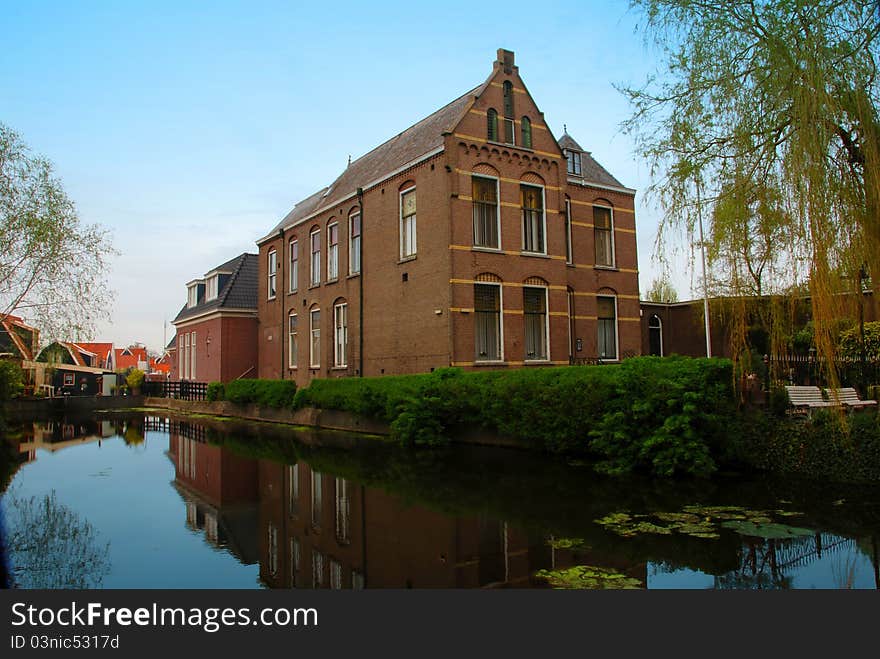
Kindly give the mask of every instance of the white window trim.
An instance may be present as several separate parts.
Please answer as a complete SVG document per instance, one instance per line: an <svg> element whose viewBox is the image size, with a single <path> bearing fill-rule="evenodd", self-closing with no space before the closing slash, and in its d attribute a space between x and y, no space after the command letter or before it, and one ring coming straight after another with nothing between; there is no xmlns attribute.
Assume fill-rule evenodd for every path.
<svg viewBox="0 0 880 659"><path fill-rule="evenodd" d="M501 136L501 143L508 146L517 146L516 138L517 128L517 120L513 118L503 117L504 136ZM510 122L511 127L510 131L511 141L506 141L507 129L507 122Z"/></svg>
<svg viewBox="0 0 880 659"><path fill-rule="evenodd" d="M343 302L334 305L333 323L334 367L341 368L347 367L348 345L348 306L347 302ZM339 310L344 307L345 309L345 344L343 350L343 360L340 362L338 351L339 346L337 332L339 331L338 322L338 318Z"/></svg>
<svg viewBox="0 0 880 659"><path fill-rule="evenodd" d="M316 286L320 285L321 261L321 246L320 244L321 232L320 228L312 230L309 234L309 243L310 265L309 282L310 286ZM317 252L314 251L313 244L314 236L318 234L319 243ZM315 264L315 254L317 254L317 264ZM314 276L317 272L318 280L316 281Z"/></svg>
<svg viewBox="0 0 880 659"><path fill-rule="evenodd" d="M219 275L213 275L207 279L206 284L206 301L211 301L217 299L219 292Z"/></svg>
<svg viewBox="0 0 880 659"><path fill-rule="evenodd" d="M566 264L573 265L573 254L572 231L571 199L565 199L566 225L566 246Z"/></svg>
<svg viewBox="0 0 880 659"><path fill-rule="evenodd" d="M295 312L288 313L288 368L294 370L298 368L298 342L299 337L298 316ZM297 318L297 323L296 330L291 333L290 324L291 318ZM291 336L295 336L295 340L291 341Z"/></svg>
<svg viewBox="0 0 880 659"><path fill-rule="evenodd" d="M353 252L353 243L352 226L354 217L361 217L360 211L353 211L348 218L348 271L349 275L353 275L360 274L362 266L362 260L363 254L362 245L363 223L360 219L360 231L357 237L359 246L358 253L358 269L354 271L353 266L354 260L352 256Z"/></svg>
<svg viewBox="0 0 880 659"><path fill-rule="evenodd" d="M198 287L196 283L188 287L187 296L187 308L191 308L197 306L198 302Z"/></svg>
<svg viewBox="0 0 880 659"><path fill-rule="evenodd" d="M537 251L525 250L525 226L523 220L523 208L520 204L520 212L521 244L521 253L526 255L533 254L547 255L547 241L548 243L546 220L546 201L545 186L540 184L536 184L520 181L520 186L524 186L540 188L542 195L542 225L543 247L543 251Z"/></svg>
<svg viewBox="0 0 880 659"><path fill-rule="evenodd" d="M530 363L543 363L551 360L550 342L550 334L549 319L550 315L549 308L548 286L540 285L524 284L522 289L529 288L540 288L544 290L545 304L545 330L546 352L546 356L541 358L529 359L526 355L523 360ZM525 331L523 336L524 344L525 342Z"/></svg>
<svg viewBox="0 0 880 659"><path fill-rule="evenodd" d="M616 262L616 251L615 228L614 207L602 204L593 204L593 208L600 208L609 210L610 220L610 225L611 255L611 265L601 264L594 264L599 268L608 268L613 269L617 267ZM594 221L594 231L595 229L595 219Z"/></svg>
<svg viewBox="0 0 880 659"><path fill-rule="evenodd" d="M605 358L598 357L596 358L603 362L612 362L619 361L620 350L619 339L619 321L618 300L617 295L597 295L597 302L599 298L610 298L614 300L614 319L615 341L615 356L613 359ZM598 312L597 314L597 324L598 322ZM597 344L597 354L598 352L598 342Z"/></svg>
<svg viewBox="0 0 880 659"><path fill-rule="evenodd" d="M320 368L320 307L317 307L309 309L309 368ZM314 354L315 350L314 333L315 330L313 312L319 312L319 317L318 336L317 355Z"/></svg>
<svg viewBox="0 0 880 659"><path fill-rule="evenodd" d="M295 293L298 289L299 257L298 238L294 238L288 242L289 254L289 293ZM295 262L293 258L293 246L296 245L296 253L297 257ZM296 265L294 268L294 262Z"/></svg>
<svg viewBox="0 0 880 659"><path fill-rule="evenodd" d="M327 281L333 281L338 279L339 267L339 225L337 221L334 221L327 224L327 244L328 248L327 269ZM331 230L334 226L336 229L337 240L336 245L335 263L336 273L331 273L331 262L332 264L331 251L332 247L330 237L331 239Z"/></svg>
<svg viewBox="0 0 880 659"><path fill-rule="evenodd" d="M273 247L267 254L267 267L268 271L267 278L267 299L272 300L276 298L277 290L277 252ZM272 284L274 280L276 284L274 287L276 292L272 292L273 287ZM274 257L274 268L272 267L273 255Z"/></svg>
<svg viewBox="0 0 880 659"><path fill-rule="evenodd" d="M476 244L476 235L475 227L472 226L472 239L474 248L481 250L502 251L502 245L501 220L500 213L501 209L500 186L500 181L498 177L482 174L472 173L472 178L481 178L494 181L496 188L496 228L498 239L498 247L489 247ZM472 199L472 224L473 226L473 204L477 202Z"/></svg>
<svg viewBox="0 0 880 659"><path fill-rule="evenodd" d="M664 356L664 345L663 328L663 324L662 320L658 314L652 314L649 318L648 324L649 334L649 348L650 346L650 333L652 328L650 324L651 318L656 318L659 324L660 338L660 352L659 356L662 357Z"/></svg>
<svg viewBox="0 0 880 659"><path fill-rule="evenodd" d="M504 317L503 282L496 282L478 281L474 284L481 285L490 285L497 286L499 290L499 358L496 360L481 360L476 358L476 350L474 351L476 363L483 364L500 363L505 361L504 342ZM476 332L474 332L474 339L476 342Z"/></svg>
<svg viewBox="0 0 880 659"><path fill-rule="evenodd" d="M412 239L413 249L412 253L404 254L404 220L402 199L404 195L415 190L417 186L412 186L399 192L399 239L400 247L399 251L401 260L415 258L418 252L417 237L417 227L418 209L414 215L413 226L415 230L412 233ZM417 210L418 208L418 195L416 198Z"/></svg>
<svg viewBox="0 0 880 659"><path fill-rule="evenodd" d="M190 371L190 379L196 380L196 366L197 344L197 336L195 331L191 332L190 347L190 358L191 362Z"/></svg>

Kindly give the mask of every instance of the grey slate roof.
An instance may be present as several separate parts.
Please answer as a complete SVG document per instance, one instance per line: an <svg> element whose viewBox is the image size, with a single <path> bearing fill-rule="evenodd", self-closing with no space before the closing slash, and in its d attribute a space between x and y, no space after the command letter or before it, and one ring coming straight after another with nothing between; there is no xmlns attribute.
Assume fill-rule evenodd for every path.
<svg viewBox="0 0 880 659"><path fill-rule="evenodd" d="M580 177L570 174L569 176L582 179L587 183L595 183L600 185L624 188L626 187L593 158L590 152L586 151L568 134L564 133L557 142L562 149L581 152L581 171L582 173Z"/></svg>
<svg viewBox="0 0 880 659"><path fill-rule="evenodd" d="M443 146L443 133L453 130L471 103L486 87L488 80L481 85L469 91L389 140L352 162L332 184L299 202L269 234L258 242L275 235L280 229L289 227L311 214L332 206L355 193L357 188L380 181L401 167L438 148Z"/></svg>
<svg viewBox="0 0 880 659"><path fill-rule="evenodd" d="M218 294L217 298L205 303L204 292L194 307L184 306L172 322L178 322L211 311L225 309L246 309L256 311L257 305L258 273L257 254L244 253L210 271L232 272Z"/></svg>

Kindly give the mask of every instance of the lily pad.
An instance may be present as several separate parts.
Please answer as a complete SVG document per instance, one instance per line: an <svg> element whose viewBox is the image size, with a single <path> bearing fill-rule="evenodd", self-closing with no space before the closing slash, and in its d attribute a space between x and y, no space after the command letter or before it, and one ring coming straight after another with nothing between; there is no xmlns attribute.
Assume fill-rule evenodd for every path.
<svg viewBox="0 0 880 659"><path fill-rule="evenodd" d="M552 588L557 589L635 589L643 587L641 580L632 578L608 568L584 565L558 570L540 570L534 575L548 581Z"/></svg>
<svg viewBox="0 0 880 659"><path fill-rule="evenodd" d="M585 541L581 538L554 538L548 541L548 545L558 550L563 549L572 549L585 548Z"/></svg>
<svg viewBox="0 0 880 659"><path fill-rule="evenodd" d="M815 535L815 531L810 529L795 527L777 523L765 523L757 524L750 521L730 521L722 523L723 527L731 529L742 535L753 537L759 537L767 539L784 539L796 537L807 537Z"/></svg>

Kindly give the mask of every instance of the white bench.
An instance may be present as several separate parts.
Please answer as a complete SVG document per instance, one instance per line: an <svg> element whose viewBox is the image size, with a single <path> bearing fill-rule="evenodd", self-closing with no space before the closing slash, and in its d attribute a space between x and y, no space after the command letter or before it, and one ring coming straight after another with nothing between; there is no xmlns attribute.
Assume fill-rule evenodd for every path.
<svg viewBox="0 0 880 659"><path fill-rule="evenodd" d="M848 407L859 409L878 405L876 400L861 400L853 387L847 387L849 388L830 389L828 391L830 401L836 400Z"/></svg>
<svg viewBox="0 0 880 659"><path fill-rule="evenodd" d="M832 401L828 401L823 398L821 390L815 386L786 386L785 388L788 394L790 405L798 411L805 411L809 414L813 409L834 407L839 405Z"/></svg>

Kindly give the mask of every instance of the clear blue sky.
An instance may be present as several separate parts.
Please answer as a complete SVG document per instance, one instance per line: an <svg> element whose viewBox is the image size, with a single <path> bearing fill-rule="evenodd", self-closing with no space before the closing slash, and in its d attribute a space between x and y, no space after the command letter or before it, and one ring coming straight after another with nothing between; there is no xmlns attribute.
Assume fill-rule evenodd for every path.
<svg viewBox="0 0 880 659"><path fill-rule="evenodd" d="M499 46L514 51L523 78L557 138L566 123L570 134L624 184L637 189L637 220L641 290L645 291L660 269L652 259L659 209L645 204L648 170L635 154L632 141L618 129L631 110L613 84L639 84L656 68L626 1L509 3L493 6L462 2L433 3L153 2L0 2L4 41L0 54L0 120L12 128L37 152L52 160L83 221L111 228L120 257L114 261L111 282L118 295L111 324L101 326L98 338L124 345L137 340L156 350L162 348L164 322L172 319L185 301L185 283L243 251L256 252L255 240L266 234L297 201L334 180L350 156L358 157L486 79ZM681 297L689 297L690 275L683 259L674 279Z"/></svg>

